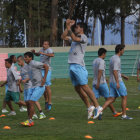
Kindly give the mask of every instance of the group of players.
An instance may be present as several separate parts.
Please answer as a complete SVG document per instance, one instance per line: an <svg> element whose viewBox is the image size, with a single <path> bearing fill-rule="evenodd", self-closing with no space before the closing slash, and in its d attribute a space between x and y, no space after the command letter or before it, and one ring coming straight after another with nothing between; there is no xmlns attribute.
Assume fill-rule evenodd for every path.
<svg viewBox="0 0 140 140"><path fill-rule="evenodd" d="M40 51L36 53L35 50L31 50L31 52L26 52L23 57L22 55L21 55L17 57L17 61L15 56L13 56L15 61L14 62L18 61L17 62L20 67L20 73L18 73L15 67L11 58L5 59L5 66L7 69L7 81L0 85L2 86L7 85L7 89L6 94L4 101L7 104L11 111L8 115L16 115L16 113L13 108L11 101L13 101L17 104L21 106L25 106L27 107L28 119L20 124L27 126L31 126L35 125L33 119L37 119L38 117L35 112L34 105L35 104L40 112L39 119L43 119L47 117L45 115L43 112L39 102L38 101L43 94L44 94L45 100L45 109L49 111L50 111L52 107L51 100L51 87L50 89L51 81L51 67L50 65L51 61L51 57L55 57L54 56L53 50L49 47L49 42L44 40L43 47ZM20 92L22 92L21 82L22 83L24 84L24 100L23 102L20 98ZM40 56L40 62L32 60L34 59L34 55L39 56ZM3 111L7 112L3 107Z"/></svg>
<svg viewBox="0 0 140 140"><path fill-rule="evenodd" d="M84 25L78 22L74 28L74 34L71 28L75 24L75 20L66 19L66 28L61 37L62 39L71 43L68 60L69 66L69 73L71 80L76 92L77 92L85 104L88 109L88 119L92 118L94 119L98 118L101 119L102 113L109 105L114 117L122 115L122 119L134 119L126 115L127 95L127 90L123 81L122 77L128 81L128 77L122 74L121 73L121 63L120 56L123 56L125 45L117 45L115 48L115 55L111 57L109 65L110 75L110 93L107 83L105 75L105 71L106 67L104 59L105 59L107 51L105 48L100 48L98 51L98 57L93 62L93 71L94 75L93 84L93 90L88 85L88 73L85 67L84 58L85 53L85 49L87 46L88 41L87 37L84 33ZM46 117L42 111L41 107L38 101L43 94L45 98L45 108L50 111L52 106L51 103L51 91L50 87L51 83L51 57L54 57L54 52L49 46L49 42L44 40L43 47L40 51L36 53L35 50L31 50L31 52L27 52L22 56L17 56L17 64L21 67L20 71L20 75L18 74L13 65L12 59L9 58L5 60L5 65L7 69L7 81L0 86L8 85L8 91L7 89L5 100L9 107L11 111L10 115L16 115L16 114L12 106L11 101L12 100L17 104L24 106L27 106L28 117L27 121L20 123L25 126L33 126L34 124L33 118L37 118L34 108L35 103L40 113L40 120ZM116 98L121 96L122 100L122 113L117 112L114 107L112 103L116 100ZM21 87L21 83L25 84L24 85L24 101L21 101L20 98L19 91L22 91ZM103 96L106 100L102 107L98 104L98 97ZM34 55L40 56L40 62L33 60ZM138 78L139 81L139 75Z"/></svg>

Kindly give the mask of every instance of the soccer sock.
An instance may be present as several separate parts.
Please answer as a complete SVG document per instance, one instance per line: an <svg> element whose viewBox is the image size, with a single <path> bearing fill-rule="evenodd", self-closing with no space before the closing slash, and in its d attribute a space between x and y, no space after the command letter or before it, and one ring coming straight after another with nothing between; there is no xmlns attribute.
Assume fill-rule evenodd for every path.
<svg viewBox="0 0 140 140"><path fill-rule="evenodd" d="M42 113L42 110L39 110L40 113Z"/></svg>
<svg viewBox="0 0 140 140"><path fill-rule="evenodd" d="M125 116L127 115L122 115L123 118L127 117Z"/></svg>

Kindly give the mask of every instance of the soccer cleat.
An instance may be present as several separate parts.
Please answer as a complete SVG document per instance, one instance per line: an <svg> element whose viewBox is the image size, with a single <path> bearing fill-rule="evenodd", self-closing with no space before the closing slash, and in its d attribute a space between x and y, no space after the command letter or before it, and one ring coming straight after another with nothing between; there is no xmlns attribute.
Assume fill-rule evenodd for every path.
<svg viewBox="0 0 140 140"><path fill-rule="evenodd" d="M35 113L32 118L33 119L38 119L38 117Z"/></svg>
<svg viewBox="0 0 140 140"><path fill-rule="evenodd" d="M45 108L47 111L48 107L48 102L45 102Z"/></svg>
<svg viewBox="0 0 140 140"><path fill-rule="evenodd" d="M16 112L15 111L11 111L8 115L9 116L15 116L16 114Z"/></svg>
<svg viewBox="0 0 140 140"><path fill-rule="evenodd" d="M101 113L103 109L100 105L99 107L95 108L94 111L94 115L93 119L99 118L98 117Z"/></svg>
<svg viewBox="0 0 140 140"><path fill-rule="evenodd" d="M21 122L21 125L25 126L30 127L34 125L34 122L32 120L31 122L28 120L24 121L26 122Z"/></svg>
<svg viewBox="0 0 140 140"><path fill-rule="evenodd" d="M10 112L6 109L2 109L2 113L7 113Z"/></svg>
<svg viewBox="0 0 140 140"><path fill-rule="evenodd" d="M93 116L93 112L95 108L94 106L90 106L88 109L88 119L89 119Z"/></svg>
<svg viewBox="0 0 140 140"><path fill-rule="evenodd" d="M47 109L47 111L50 111L52 108L52 104L48 104Z"/></svg>
<svg viewBox="0 0 140 140"><path fill-rule="evenodd" d="M26 112L27 110L27 108L21 107L20 106L20 110L19 108L20 112Z"/></svg>
<svg viewBox="0 0 140 140"><path fill-rule="evenodd" d="M47 117L43 114L40 114L39 119L42 120L40 119L45 119Z"/></svg>
<svg viewBox="0 0 140 140"><path fill-rule="evenodd" d="M132 120L134 118L127 116L125 117L120 118L123 120Z"/></svg>
<svg viewBox="0 0 140 140"><path fill-rule="evenodd" d="M114 114L113 113L113 117L117 117L123 114L121 113L123 112L118 112Z"/></svg>

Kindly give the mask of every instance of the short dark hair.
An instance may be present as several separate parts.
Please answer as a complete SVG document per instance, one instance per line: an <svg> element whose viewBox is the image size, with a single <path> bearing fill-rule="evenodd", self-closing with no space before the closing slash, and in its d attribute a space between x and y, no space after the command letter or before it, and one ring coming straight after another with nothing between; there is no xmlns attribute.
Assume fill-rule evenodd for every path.
<svg viewBox="0 0 140 140"><path fill-rule="evenodd" d="M118 44L117 46L116 44L115 51L116 55L118 53L123 49L125 48L125 45Z"/></svg>
<svg viewBox="0 0 140 140"><path fill-rule="evenodd" d="M17 59L22 58L20 59L24 60L23 56L21 55L20 54L17 58Z"/></svg>
<svg viewBox="0 0 140 140"><path fill-rule="evenodd" d="M8 59L5 59L5 61L12 65L13 62L12 61L10 58L6 58Z"/></svg>
<svg viewBox="0 0 140 140"><path fill-rule="evenodd" d="M15 59L13 58L17 56L13 55L10 55L9 59L10 58L11 60Z"/></svg>
<svg viewBox="0 0 140 140"><path fill-rule="evenodd" d="M104 48L100 48L98 51L98 56L101 56L107 52L108 51Z"/></svg>
<svg viewBox="0 0 140 140"><path fill-rule="evenodd" d="M32 52L28 52L24 53L24 56L27 56L33 59L34 59L34 56Z"/></svg>
<svg viewBox="0 0 140 140"><path fill-rule="evenodd" d="M80 22L79 21L76 25L80 26L80 28L83 28L84 33L86 30L86 26L87 28L86 23Z"/></svg>

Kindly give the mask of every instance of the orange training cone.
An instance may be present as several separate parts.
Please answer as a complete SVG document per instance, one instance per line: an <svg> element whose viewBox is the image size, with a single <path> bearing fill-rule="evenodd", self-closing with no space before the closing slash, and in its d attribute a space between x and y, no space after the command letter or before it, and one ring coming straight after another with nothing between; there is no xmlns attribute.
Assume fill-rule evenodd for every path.
<svg viewBox="0 0 140 140"><path fill-rule="evenodd" d="M56 120L54 119L56 118L53 117L49 118L49 120Z"/></svg>
<svg viewBox="0 0 140 140"><path fill-rule="evenodd" d="M86 135L85 138L88 139L93 139L93 137L89 135Z"/></svg>
<svg viewBox="0 0 140 140"><path fill-rule="evenodd" d="M12 128L8 126L4 126L3 129L7 129L8 130Z"/></svg>
<svg viewBox="0 0 140 140"><path fill-rule="evenodd" d="M88 124L94 124L96 122L90 121L88 121Z"/></svg>

